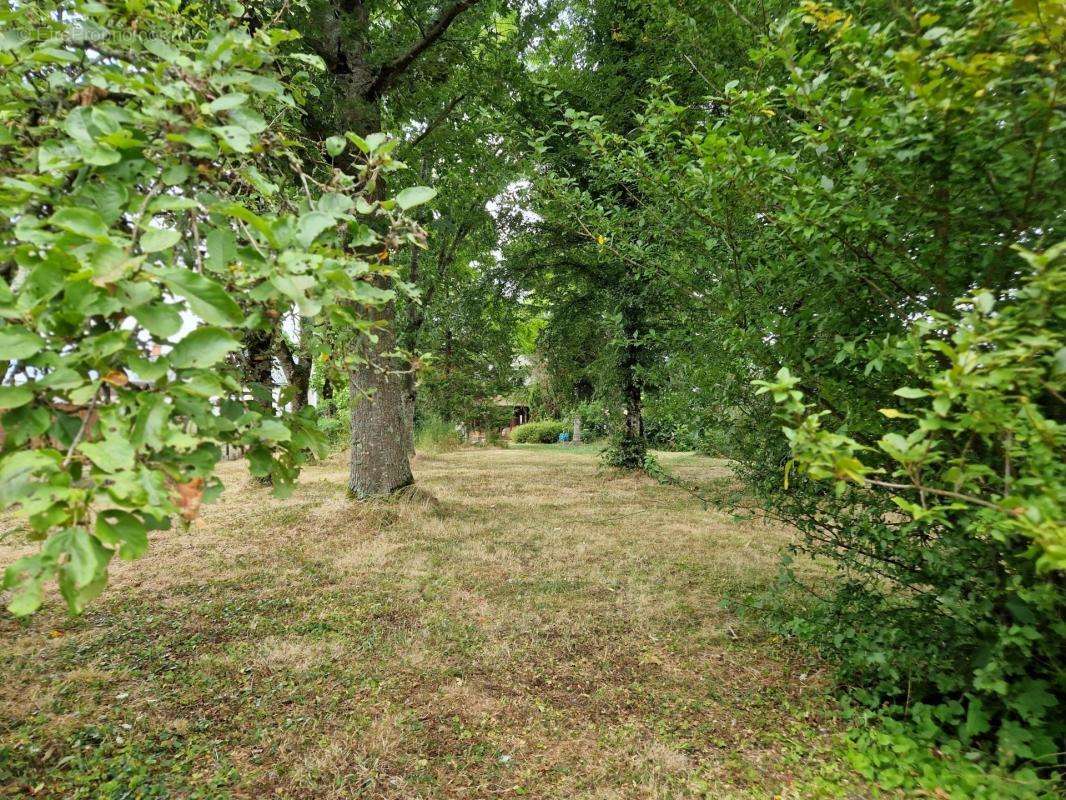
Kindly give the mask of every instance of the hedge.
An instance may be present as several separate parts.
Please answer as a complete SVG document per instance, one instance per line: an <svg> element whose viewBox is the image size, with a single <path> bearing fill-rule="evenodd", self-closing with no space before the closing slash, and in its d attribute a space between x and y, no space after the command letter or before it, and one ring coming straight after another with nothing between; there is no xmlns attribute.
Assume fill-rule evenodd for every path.
<svg viewBox="0 0 1066 800"><path fill-rule="evenodd" d="M553 443L557 441L560 434L568 431L572 428L569 423L554 420L536 421L517 426L511 431L511 440L516 443Z"/></svg>

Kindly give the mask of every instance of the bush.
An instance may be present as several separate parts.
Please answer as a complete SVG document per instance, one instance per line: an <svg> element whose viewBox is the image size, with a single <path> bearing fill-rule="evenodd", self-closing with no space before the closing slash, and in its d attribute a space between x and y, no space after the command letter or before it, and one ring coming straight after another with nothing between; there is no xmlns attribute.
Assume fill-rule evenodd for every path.
<svg viewBox="0 0 1066 800"><path fill-rule="evenodd" d="M615 435L601 454L601 462L607 467L628 470L644 469L647 465L649 458L646 439L636 436L627 436L623 435Z"/></svg>
<svg viewBox="0 0 1066 800"><path fill-rule="evenodd" d="M806 551L835 560L847 581L820 613L795 622L794 633L816 640L840 665L846 682L867 687L857 695L875 707L894 701L904 708L925 702L936 707L935 721L964 744L986 744L1004 764L1026 761L1052 765L1066 742L1066 625L1064 505L1066 428L1061 422L1066 284L1066 243L1040 255L1022 252L1030 267L1025 282L1001 301L988 291L977 291L959 303L958 316L936 313L919 322L894 355L910 372L909 384L895 390L897 408L882 408L882 435L868 434L859 441L840 428L826 411L811 413L798 379L784 369L762 387L785 409L794 492L815 493L823 480L835 485L819 497L819 512L839 525L828 532L801 523Z"/></svg>
<svg viewBox="0 0 1066 800"><path fill-rule="evenodd" d="M332 416L320 416L318 422L319 429L326 438L331 449L337 449L348 444L350 427L347 415L336 415Z"/></svg>
<svg viewBox="0 0 1066 800"><path fill-rule="evenodd" d="M544 421L532 422L517 426L511 433L512 441L516 443L553 443L557 441L560 434L571 430L571 424L555 420L546 420Z"/></svg>
<svg viewBox="0 0 1066 800"><path fill-rule="evenodd" d="M461 445L459 434L454 424L448 422L437 416L429 416L418 423L415 433L415 448L418 453L436 453L456 449Z"/></svg>
<svg viewBox="0 0 1066 800"><path fill-rule="evenodd" d="M608 435L610 431L610 420L605 403L601 400L593 400L579 404L576 410L581 420L583 441L587 442L602 438Z"/></svg>

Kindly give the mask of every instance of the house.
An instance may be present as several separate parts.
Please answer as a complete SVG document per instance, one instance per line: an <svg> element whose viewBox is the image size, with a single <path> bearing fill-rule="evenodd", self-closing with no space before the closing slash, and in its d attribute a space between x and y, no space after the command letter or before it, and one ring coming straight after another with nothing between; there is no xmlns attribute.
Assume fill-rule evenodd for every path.
<svg viewBox="0 0 1066 800"><path fill-rule="evenodd" d="M507 423L501 430L501 435L508 436L513 428L526 423L530 421L530 408L520 399L513 396L507 397L496 396L493 401L493 405L502 409L510 409L511 413L510 419Z"/></svg>

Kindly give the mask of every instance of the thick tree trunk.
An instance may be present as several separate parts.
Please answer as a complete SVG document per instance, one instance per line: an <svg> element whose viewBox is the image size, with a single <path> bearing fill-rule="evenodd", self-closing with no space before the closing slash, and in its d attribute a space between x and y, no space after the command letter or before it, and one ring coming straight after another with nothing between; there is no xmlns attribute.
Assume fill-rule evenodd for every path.
<svg viewBox="0 0 1066 800"><path fill-rule="evenodd" d="M386 355L395 349L394 307L390 305L374 315L386 326L378 329L376 343L364 338L360 347L363 362L351 369L349 378L351 405L351 454L349 490L358 499L387 494L414 483L408 457L403 379L395 359Z"/></svg>
<svg viewBox="0 0 1066 800"><path fill-rule="evenodd" d="M573 418L573 426L572 443L579 446L582 442L581 438L582 434L581 419L580 414L575 414Z"/></svg>
<svg viewBox="0 0 1066 800"><path fill-rule="evenodd" d="M441 9L434 18L419 26L421 37L396 56L383 61L369 46L371 5L362 1L332 0L315 4L305 35L324 61L329 78L323 82L317 110L308 117L309 131L321 139L351 130L366 135L380 130L383 98L399 77L444 35L455 19L480 0L457 0ZM383 355L395 351L396 308L391 306L374 314L389 329L379 331L377 343L363 342L360 347L364 362L350 371L351 433L350 491L359 498L388 493L413 482L407 453L414 434L408 427L403 378L393 357ZM350 166L351 149L340 160L341 166Z"/></svg>

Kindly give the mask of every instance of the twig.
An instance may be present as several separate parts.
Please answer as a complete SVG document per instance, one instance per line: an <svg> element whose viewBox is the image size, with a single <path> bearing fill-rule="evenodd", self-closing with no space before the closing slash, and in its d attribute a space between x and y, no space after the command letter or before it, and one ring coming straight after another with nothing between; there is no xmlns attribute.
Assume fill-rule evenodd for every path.
<svg viewBox="0 0 1066 800"><path fill-rule="evenodd" d="M994 503L975 497L956 492L917 485L888 482L869 478L862 478L867 483L884 488L897 489L925 492L968 502L999 511L1003 511L1002 507Z"/></svg>
<svg viewBox="0 0 1066 800"><path fill-rule="evenodd" d="M62 467L66 468L72 459L74 450L83 438L90 422L102 388L102 384L97 389L92 398L81 425L74 438L68 450L62 463Z"/></svg>

